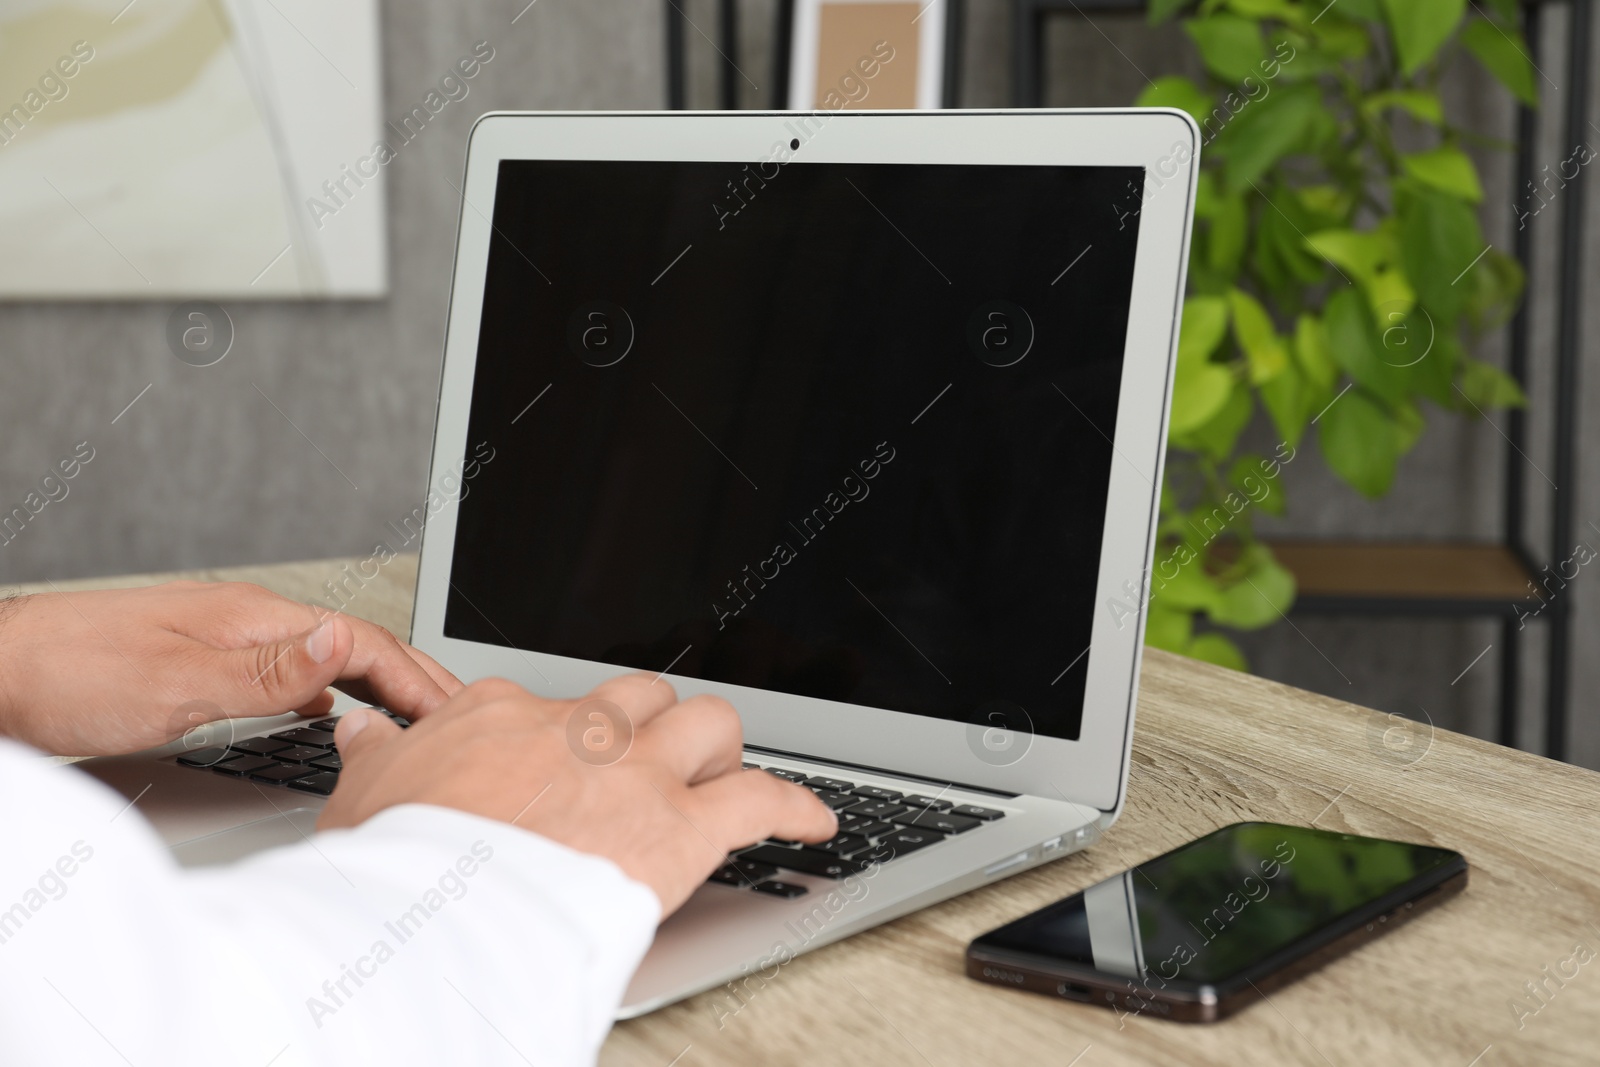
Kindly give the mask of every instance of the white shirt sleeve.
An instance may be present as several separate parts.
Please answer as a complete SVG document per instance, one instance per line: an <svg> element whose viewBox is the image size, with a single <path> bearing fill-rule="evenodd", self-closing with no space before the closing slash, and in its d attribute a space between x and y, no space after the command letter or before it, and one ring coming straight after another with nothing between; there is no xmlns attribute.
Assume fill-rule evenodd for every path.
<svg viewBox="0 0 1600 1067"><path fill-rule="evenodd" d="M356 829L325 832L226 868L178 869L160 840L124 798L70 767L52 766L24 747L0 740L0 811L5 814L0 864L0 1063L183 1067L190 1065L515 1064L592 1064L631 975L651 942L661 911L655 894L611 863L517 828L449 809L411 804L386 811Z"/></svg>

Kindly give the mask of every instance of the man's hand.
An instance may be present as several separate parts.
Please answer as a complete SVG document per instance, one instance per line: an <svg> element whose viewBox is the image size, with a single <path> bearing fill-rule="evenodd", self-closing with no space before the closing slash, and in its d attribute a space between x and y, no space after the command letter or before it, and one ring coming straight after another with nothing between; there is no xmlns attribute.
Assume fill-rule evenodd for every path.
<svg viewBox="0 0 1600 1067"><path fill-rule="evenodd" d="M147 588L37 595L0 603L0 733L63 756L127 753L174 740L192 727L217 718L273 715L292 710L319 716L331 707L330 685L410 719L422 717L462 687L460 682L431 659L373 624L294 602L250 584L176 582Z"/></svg>
<svg viewBox="0 0 1600 1067"><path fill-rule="evenodd" d="M387 807L408 803L440 805L512 823L575 849L610 859L632 878L654 889L665 915L677 909L732 850L770 838L821 842L837 832L836 816L808 790L760 770L741 770L742 732L736 711L719 697L699 696L680 702L668 683L636 674L607 681L582 700L555 701L536 697L509 681L493 679L471 684L420 723L404 731L379 713L359 709L344 715L334 735L344 761L339 783L319 819L319 829L354 826ZM602 725L625 751L596 754L574 738Z"/></svg>

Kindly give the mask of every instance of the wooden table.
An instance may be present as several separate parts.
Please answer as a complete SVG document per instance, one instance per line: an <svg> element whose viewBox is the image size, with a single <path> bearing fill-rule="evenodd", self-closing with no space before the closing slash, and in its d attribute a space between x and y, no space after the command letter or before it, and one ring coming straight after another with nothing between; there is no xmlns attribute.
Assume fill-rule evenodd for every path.
<svg viewBox="0 0 1600 1067"><path fill-rule="evenodd" d="M1152 1064L1474 1065L1600 1063L1600 775L1442 730L1412 729L1377 712L1159 652L1149 652L1143 673L1127 811L1102 842L1088 850L796 959L741 1006L725 993L709 993L616 1027L601 1056L605 1065L904 1064L919 1067ZM973 936L1220 826L1243 819L1280 821L1442 845L1463 851L1473 870L1463 896L1221 1024L1200 1027L1134 1017L973 982L962 975L963 947ZM313 599L346 560L199 571L184 577L254 581L297 599ZM408 629L415 560L401 557L352 602L352 612L404 633ZM59 589L139 585L170 575L55 583ZM1574 978L1547 978L1580 944L1590 950ZM1530 996L1528 983L1542 984L1541 1001Z"/></svg>

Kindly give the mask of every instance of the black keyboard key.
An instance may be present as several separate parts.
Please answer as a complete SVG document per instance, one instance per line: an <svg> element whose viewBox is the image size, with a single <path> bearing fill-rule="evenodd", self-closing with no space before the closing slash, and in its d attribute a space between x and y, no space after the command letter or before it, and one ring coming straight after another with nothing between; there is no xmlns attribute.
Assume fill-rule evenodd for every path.
<svg viewBox="0 0 1600 1067"><path fill-rule="evenodd" d="M877 786L855 786L852 791L858 796L869 799L884 801L899 801L903 795L899 792Z"/></svg>
<svg viewBox="0 0 1600 1067"><path fill-rule="evenodd" d="M901 821L896 818L910 811L905 806L885 800L864 800L843 810L855 814L874 819Z"/></svg>
<svg viewBox="0 0 1600 1067"><path fill-rule="evenodd" d="M817 850L829 853L838 857L847 859L872 847L871 843L864 837L848 833L840 833L833 838L820 844L813 846Z"/></svg>
<svg viewBox="0 0 1600 1067"><path fill-rule="evenodd" d="M918 795L908 795L900 799L902 803L916 810L925 810L939 812L949 812L952 807L952 802L931 797Z"/></svg>
<svg viewBox="0 0 1600 1067"><path fill-rule="evenodd" d="M338 717L329 717L308 723L307 728L331 732L335 730L339 719Z"/></svg>
<svg viewBox="0 0 1600 1067"><path fill-rule="evenodd" d="M231 754L225 747L213 747L179 755L177 762L190 767L209 768L229 758L233 758L238 754Z"/></svg>
<svg viewBox="0 0 1600 1067"><path fill-rule="evenodd" d="M282 784L292 780L320 773L309 767L278 763L271 767L261 769L250 773L249 776L252 780L273 783Z"/></svg>
<svg viewBox="0 0 1600 1067"><path fill-rule="evenodd" d="M846 860L812 848L789 849L771 846L759 846L741 854L740 860L770 864L786 869L823 877L837 879L866 870L865 865L851 860Z"/></svg>
<svg viewBox="0 0 1600 1067"><path fill-rule="evenodd" d="M255 738L233 743L229 746L235 753L265 756L294 747L291 742L275 740L270 738Z"/></svg>
<svg viewBox="0 0 1600 1067"><path fill-rule="evenodd" d="M336 752L323 752L320 758L313 761L310 766L327 771L336 772L342 770L342 756Z"/></svg>
<svg viewBox="0 0 1600 1067"><path fill-rule="evenodd" d="M759 764L744 762L741 767L746 770L753 769L761 769Z"/></svg>
<svg viewBox="0 0 1600 1067"><path fill-rule="evenodd" d="M841 833L846 833L869 838L874 838L886 833L894 832L898 828L889 823L871 819L861 816L854 816L846 814L841 816L839 820L839 828Z"/></svg>
<svg viewBox="0 0 1600 1067"><path fill-rule="evenodd" d="M794 783L803 783L807 776L799 772L792 771L776 768L769 767L764 769L769 773Z"/></svg>
<svg viewBox="0 0 1600 1067"><path fill-rule="evenodd" d="M272 753L272 758L285 763L298 764L306 764L325 757L329 754L326 749L303 746L297 746Z"/></svg>
<svg viewBox="0 0 1600 1067"><path fill-rule="evenodd" d="M958 816L974 818L985 822L997 820L1004 817L1005 813L1001 811L968 804L962 804L951 809L951 813Z"/></svg>
<svg viewBox="0 0 1600 1067"><path fill-rule="evenodd" d="M778 873L778 868L768 864L749 861L741 857L732 860L713 874L709 880L727 884L741 886L749 886L769 878Z"/></svg>
<svg viewBox="0 0 1600 1067"><path fill-rule="evenodd" d="M982 824L978 819L957 815L932 812L919 812L893 820L904 827L935 830L943 834L956 834L968 831Z"/></svg>
<svg viewBox="0 0 1600 1067"><path fill-rule="evenodd" d="M907 830L888 835L873 849L856 855L853 859L865 863L885 863L943 840L943 835L923 830Z"/></svg>
<svg viewBox="0 0 1600 1067"><path fill-rule="evenodd" d="M242 777L267 768L283 766L275 761L257 756L249 755L242 755L213 766L212 770L232 776Z"/></svg>
<svg viewBox="0 0 1600 1067"><path fill-rule="evenodd" d="M333 748L335 743L331 735L325 731L303 728L297 728L272 735L273 739L284 743L285 747L292 745L300 745L327 748Z"/></svg>
<svg viewBox="0 0 1600 1067"><path fill-rule="evenodd" d="M324 771L293 780L286 783L290 788L324 796L330 795L337 784L338 778L337 774L331 772Z"/></svg>
<svg viewBox="0 0 1600 1067"><path fill-rule="evenodd" d="M792 899L804 895L808 892L807 888L796 884L773 880L758 884L753 887L754 891L776 896L786 899Z"/></svg>
<svg viewBox="0 0 1600 1067"><path fill-rule="evenodd" d="M850 792L854 787L852 783L825 777L814 777L806 778L804 784L816 789L838 792Z"/></svg>
<svg viewBox="0 0 1600 1067"><path fill-rule="evenodd" d="M831 809L836 811L854 804L858 802L859 799L848 794L826 790L816 790L815 793L820 800Z"/></svg>

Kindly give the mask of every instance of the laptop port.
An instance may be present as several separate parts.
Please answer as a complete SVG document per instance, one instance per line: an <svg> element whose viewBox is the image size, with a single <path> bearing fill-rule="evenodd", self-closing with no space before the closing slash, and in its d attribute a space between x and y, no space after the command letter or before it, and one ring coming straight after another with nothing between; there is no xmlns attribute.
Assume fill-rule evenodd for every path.
<svg viewBox="0 0 1600 1067"><path fill-rule="evenodd" d="M1064 998L1077 1001L1088 1002L1092 1000L1093 993L1091 989L1085 986L1068 982L1058 982L1057 993Z"/></svg>

